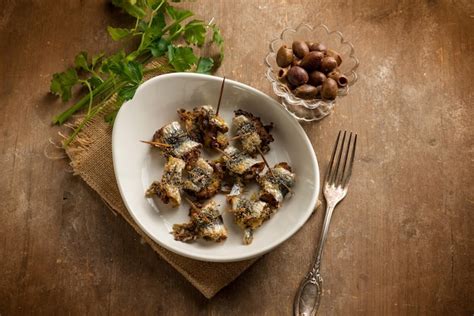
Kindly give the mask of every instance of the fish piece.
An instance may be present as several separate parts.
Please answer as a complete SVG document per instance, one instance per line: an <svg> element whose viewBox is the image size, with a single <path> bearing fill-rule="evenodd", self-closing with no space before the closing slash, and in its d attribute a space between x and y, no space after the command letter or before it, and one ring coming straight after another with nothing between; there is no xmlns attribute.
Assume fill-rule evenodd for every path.
<svg viewBox="0 0 474 316"><path fill-rule="evenodd" d="M238 176L243 180L247 181L253 179L264 169L265 165L263 161L256 160L245 152L241 151L233 146L229 146L224 150L224 154L221 159L225 162L226 170L232 175Z"/></svg>
<svg viewBox="0 0 474 316"><path fill-rule="evenodd" d="M295 175L292 171L291 167L285 162L281 162L272 167L271 172L267 171L265 175L257 177L257 181L261 188L259 195L259 199L263 201L268 203L274 207L280 207L282 202L289 192L295 183Z"/></svg>
<svg viewBox="0 0 474 316"><path fill-rule="evenodd" d="M229 199L233 197L239 196L243 194L245 189L245 184L241 181L236 181L231 188L228 194L227 195L227 199Z"/></svg>
<svg viewBox="0 0 474 316"><path fill-rule="evenodd" d="M183 109L178 109L178 115L184 127L184 128L192 140L196 141L197 142L202 144L203 140L199 118L196 114L195 111L190 111Z"/></svg>
<svg viewBox="0 0 474 316"><path fill-rule="evenodd" d="M153 136L153 141L162 143L164 146L159 147L165 156L170 156L182 159L187 162L192 162L197 160L200 155L200 148L203 146L190 138L190 137L177 121L173 121L159 129Z"/></svg>
<svg viewBox="0 0 474 316"><path fill-rule="evenodd" d="M195 206L191 206L190 211L190 221L186 223L173 225L173 233L175 240L184 241L182 242L192 241L201 238L211 241L220 242L227 238L227 229L224 224L223 219L219 212L217 203L213 200L211 200L203 206L196 204Z"/></svg>
<svg viewBox="0 0 474 316"><path fill-rule="evenodd" d="M223 175L223 171L215 165L212 165L202 158L199 158L196 162L185 175L183 185L183 189L189 194L200 200L205 199L211 198L219 192L221 186L221 182Z"/></svg>
<svg viewBox="0 0 474 316"><path fill-rule="evenodd" d="M186 164L182 159L177 158L170 156L167 161L164 167L163 175L160 182L156 181L152 183L149 189L147 190L145 195L148 197L152 197L156 195L166 204L170 203L174 207L178 207L181 203L181 195L180 190L182 186L182 174Z"/></svg>
<svg viewBox="0 0 474 316"><path fill-rule="evenodd" d="M270 150L269 144L274 141L273 136L269 133L273 127L273 123L268 125L264 125L259 117L255 116L251 113L241 110L234 111L233 125L235 129L236 139L237 137L242 145L242 150L253 156L257 154L259 148L264 154Z"/></svg>
<svg viewBox="0 0 474 316"><path fill-rule="evenodd" d="M229 129L227 124L221 116L216 115L214 108L209 105L204 105L195 108L191 111L183 109L178 109L178 114L185 127L186 130L193 140L202 144L208 148L216 148L223 149L227 147L229 142L225 133L227 133Z"/></svg>
<svg viewBox="0 0 474 316"><path fill-rule="evenodd" d="M240 196L232 196L227 198L230 204L229 212L233 214L235 223L244 231L243 242L246 244L250 244L253 240L253 232L263 224L274 213L275 209L265 202Z"/></svg>

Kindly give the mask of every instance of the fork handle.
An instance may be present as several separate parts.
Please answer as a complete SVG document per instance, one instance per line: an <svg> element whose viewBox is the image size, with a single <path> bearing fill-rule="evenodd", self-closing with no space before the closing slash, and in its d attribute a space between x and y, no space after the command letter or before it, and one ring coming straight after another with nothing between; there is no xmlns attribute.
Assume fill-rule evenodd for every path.
<svg viewBox="0 0 474 316"><path fill-rule="evenodd" d="M317 251L317 256L312 268L301 283L295 298L294 307L294 316L313 316L316 314L319 307L322 293L322 284L323 280L320 274L320 267L324 244L326 240L332 215L335 205L327 204L323 226Z"/></svg>

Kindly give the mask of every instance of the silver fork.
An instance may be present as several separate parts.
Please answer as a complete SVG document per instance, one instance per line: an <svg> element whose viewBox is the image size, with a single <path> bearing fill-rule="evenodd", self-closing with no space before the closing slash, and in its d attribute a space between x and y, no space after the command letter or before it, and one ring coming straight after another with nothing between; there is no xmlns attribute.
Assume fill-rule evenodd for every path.
<svg viewBox="0 0 474 316"><path fill-rule="evenodd" d="M327 235L332 215L337 204L346 196L349 182L352 172L355 154L357 139L357 134L350 133L339 131L326 176L323 190L326 201L326 211L315 262L311 270L306 276L302 282L295 298L294 307L294 316L312 316L316 314L319 306L322 293L322 284L323 280L320 273L321 259L324 245ZM348 133L348 140L346 144L346 137Z"/></svg>

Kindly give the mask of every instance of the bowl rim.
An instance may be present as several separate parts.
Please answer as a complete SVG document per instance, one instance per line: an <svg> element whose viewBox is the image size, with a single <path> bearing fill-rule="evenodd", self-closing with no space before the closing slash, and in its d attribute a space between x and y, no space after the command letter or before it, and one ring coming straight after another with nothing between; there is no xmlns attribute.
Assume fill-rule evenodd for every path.
<svg viewBox="0 0 474 316"><path fill-rule="evenodd" d="M133 102L133 99L123 104L117 115L112 134L112 154L114 170L119 191L127 210L135 222L145 234L162 247L176 254L196 260L210 262L234 262L241 261L257 257L269 252L284 242L295 234L308 220L314 212L318 200L320 188L320 173L316 153L307 135L302 127L297 120L284 109L280 105L277 101L264 93L248 85L226 78L226 84L231 84L245 90L248 90L267 100L274 105L275 110L282 112L282 115L288 116L290 124L297 129L305 145L309 149L312 167L314 170L314 181L315 189L311 198L311 202L301 214L299 221L284 235L270 242L264 247L241 254L236 252L234 255L225 257L220 256L204 255L193 253L171 246L157 238L145 228L131 209L132 208L125 196L125 189L121 179L116 175L120 174L117 163L118 147L117 130L122 118L123 112L122 110L126 104ZM146 87L161 81L177 78L194 79L201 79L222 82L221 77L202 74L178 72L160 75L152 78L146 81L139 86L137 93Z"/></svg>

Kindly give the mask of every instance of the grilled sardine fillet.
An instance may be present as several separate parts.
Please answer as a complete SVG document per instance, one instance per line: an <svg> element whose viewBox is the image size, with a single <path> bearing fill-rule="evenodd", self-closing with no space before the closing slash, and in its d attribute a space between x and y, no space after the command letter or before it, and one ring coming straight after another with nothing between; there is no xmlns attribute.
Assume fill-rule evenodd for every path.
<svg viewBox="0 0 474 316"><path fill-rule="evenodd" d="M259 199L270 204L271 205L276 208L280 207L282 202L289 192L295 183L295 175L292 171L291 167L285 162L280 162L274 166L271 170L273 172L267 171L265 175L257 177L257 180L259 184L261 189L259 193Z"/></svg>
<svg viewBox="0 0 474 316"><path fill-rule="evenodd" d="M237 110L233 119L233 124L236 136L238 136L241 143L243 151L244 151L253 156L258 153L258 147L264 154L270 150L269 144L274 141L270 131L274 125L272 124L264 126L260 118L248 112L241 110Z"/></svg>
<svg viewBox="0 0 474 316"><path fill-rule="evenodd" d="M195 141L190 138L190 137L177 121L174 121L158 130L153 137L153 141L163 143L161 144L169 145L169 147L163 147L158 146L165 156L170 156L182 159L187 162L191 162L196 161L200 154L200 149L202 145Z"/></svg>
<svg viewBox="0 0 474 316"><path fill-rule="evenodd" d="M244 180L249 180L253 179L264 169L265 163L261 161L255 159L245 152L241 151L233 146L229 146L224 150L225 154L222 158L225 163L226 168L228 172L232 175L236 175Z"/></svg>
<svg viewBox="0 0 474 316"><path fill-rule="evenodd" d="M262 225L265 221L269 219L274 210L268 203L258 200L250 199L240 196L232 196L228 198L230 205L230 211L234 216L234 221L244 232L243 242L246 244L250 244L253 239L253 231Z"/></svg>
<svg viewBox="0 0 474 316"><path fill-rule="evenodd" d="M198 208L191 207L190 212L190 222L182 224L177 224L173 225L173 233L175 240L184 241L191 241L200 238L211 241L220 242L227 238L227 230L224 225L222 217L219 212L218 207L215 201L212 200L203 206L197 204Z"/></svg>
<svg viewBox="0 0 474 316"><path fill-rule="evenodd" d="M200 200L210 198L217 194L220 189L221 185L221 180L223 175L222 171L208 163L203 158L199 158L192 166L185 175L183 183L183 189L189 194L195 197Z"/></svg>
<svg viewBox="0 0 474 316"><path fill-rule="evenodd" d="M205 147L223 149L227 147L229 142L225 134L229 129L226 122L219 116L215 112L214 108L208 104L194 108L191 112L184 109L179 109L178 114L186 129L191 138L197 142L204 144Z"/></svg>
<svg viewBox="0 0 474 316"><path fill-rule="evenodd" d="M151 197L156 194L165 204L171 203L173 207L179 206L181 203L181 197L180 190L182 186L182 174L186 164L182 159L177 158L170 156L164 167L164 172L162 178L160 182L157 181L153 182L149 189L145 192L147 197Z"/></svg>

